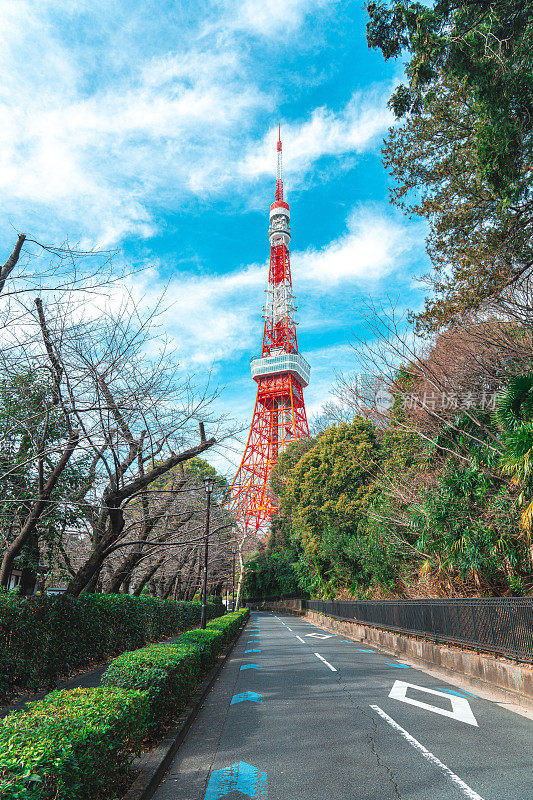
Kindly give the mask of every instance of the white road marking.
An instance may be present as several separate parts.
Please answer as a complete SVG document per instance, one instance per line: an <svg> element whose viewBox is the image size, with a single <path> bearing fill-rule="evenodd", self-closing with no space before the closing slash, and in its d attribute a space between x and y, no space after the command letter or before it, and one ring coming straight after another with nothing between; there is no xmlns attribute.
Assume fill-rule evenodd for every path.
<svg viewBox="0 0 533 800"><path fill-rule="evenodd" d="M474 716L468 700L466 698L454 696L443 692L396 680L389 694L390 698L412 705L437 714L461 721L466 724L478 727L478 724ZM452 707L452 711L429 704L406 696L408 688L439 697L451 703Z"/></svg>
<svg viewBox="0 0 533 800"><path fill-rule="evenodd" d="M300 642L305 644L305 642L300 636L296 635L296 637Z"/></svg>
<svg viewBox="0 0 533 800"><path fill-rule="evenodd" d="M328 666L329 669L336 672L338 670L334 667L327 661L318 653L313 653L327 666Z"/></svg>
<svg viewBox="0 0 533 800"><path fill-rule="evenodd" d="M323 640L325 639L332 638L331 635L327 635L320 633L311 633L306 635L306 637L315 637Z"/></svg>
<svg viewBox="0 0 533 800"><path fill-rule="evenodd" d="M288 629L291 633L292 631L292 629L287 626L287 631Z"/></svg>
<svg viewBox="0 0 533 800"><path fill-rule="evenodd" d="M377 705L369 706L374 710L392 727L396 730L416 749L430 762L442 770L465 795L470 800L483 800L483 798L470 787L433 754L397 723Z"/></svg>

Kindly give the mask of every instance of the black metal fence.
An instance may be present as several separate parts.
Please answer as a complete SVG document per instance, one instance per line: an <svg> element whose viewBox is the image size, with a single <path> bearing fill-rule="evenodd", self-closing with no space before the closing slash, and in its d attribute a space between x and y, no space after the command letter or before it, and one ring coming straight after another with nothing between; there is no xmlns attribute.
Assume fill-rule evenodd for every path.
<svg viewBox="0 0 533 800"><path fill-rule="evenodd" d="M533 598L457 598L452 599L361 601L336 601L302 600L302 608L317 612L334 618L358 621L389 630L422 636L437 642L445 642L507 656L519 661L533 663Z"/></svg>

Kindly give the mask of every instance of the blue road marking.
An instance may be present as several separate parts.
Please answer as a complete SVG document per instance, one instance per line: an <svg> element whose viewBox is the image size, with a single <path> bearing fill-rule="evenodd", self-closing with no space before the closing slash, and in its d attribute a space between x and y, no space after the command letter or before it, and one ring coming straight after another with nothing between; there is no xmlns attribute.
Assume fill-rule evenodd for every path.
<svg viewBox="0 0 533 800"><path fill-rule="evenodd" d="M355 648L357 652L372 653L376 652L374 651L369 649Z"/></svg>
<svg viewBox="0 0 533 800"><path fill-rule="evenodd" d="M244 654L253 653L259 653L262 651L259 649L248 649L244 651L246 653Z"/></svg>
<svg viewBox="0 0 533 800"><path fill-rule="evenodd" d="M247 701L258 703L262 703L262 699L263 695L250 691L246 691L241 693L234 695L231 701L230 705L231 705Z"/></svg>
<svg viewBox="0 0 533 800"><path fill-rule="evenodd" d="M240 667L240 671L242 671L250 669L258 669L262 668L258 665L254 664L245 664L247 665L243 665Z"/></svg>
<svg viewBox="0 0 533 800"><path fill-rule="evenodd" d="M384 662L388 665L396 668L405 669L410 668L410 666L405 664L399 663Z"/></svg>
<svg viewBox="0 0 533 800"><path fill-rule="evenodd" d="M235 792L239 792L250 798L267 798L267 773L259 770L255 767L245 762L239 762L211 773L204 800L220 800Z"/></svg>
<svg viewBox="0 0 533 800"><path fill-rule="evenodd" d="M467 698L465 697L477 698L477 696L468 692L465 690L458 691L447 688L441 687L437 687L438 690L449 694L457 696Z"/></svg>

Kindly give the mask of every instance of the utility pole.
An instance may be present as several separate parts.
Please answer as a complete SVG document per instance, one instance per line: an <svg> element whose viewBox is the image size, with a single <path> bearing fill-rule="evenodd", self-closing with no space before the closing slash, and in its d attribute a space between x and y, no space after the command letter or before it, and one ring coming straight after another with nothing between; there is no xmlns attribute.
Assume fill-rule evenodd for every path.
<svg viewBox="0 0 533 800"><path fill-rule="evenodd" d="M203 589L202 596L201 623L201 628L205 629L207 622L207 586L208 564L208 548L209 538L210 510L211 496L214 486L214 477L204 477L204 486L207 498L206 505L206 521L205 532L204 555Z"/></svg>
<svg viewBox="0 0 533 800"><path fill-rule="evenodd" d="M233 565L232 570L232 611L235 611L235 573L236 549L234 545L232 548Z"/></svg>

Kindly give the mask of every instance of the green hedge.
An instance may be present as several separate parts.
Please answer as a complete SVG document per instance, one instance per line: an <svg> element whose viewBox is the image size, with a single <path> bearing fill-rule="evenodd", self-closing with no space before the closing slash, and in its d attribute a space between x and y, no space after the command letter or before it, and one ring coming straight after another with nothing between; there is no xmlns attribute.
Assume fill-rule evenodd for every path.
<svg viewBox="0 0 533 800"><path fill-rule="evenodd" d="M201 681L205 670L211 667L220 653L231 640L248 614L248 610L244 609L209 622L206 630L196 629L183 634L176 643L168 644L156 644L129 653L125 653L113 660L102 677L102 685L147 692L151 709L150 727L156 729L184 706Z"/></svg>
<svg viewBox="0 0 533 800"><path fill-rule="evenodd" d="M114 795L134 752L138 750L144 738L153 733L173 714L182 709L201 681L206 668L211 666L247 616L248 610L242 610L210 622L206 630L195 630L184 634L176 643L154 645L121 655L112 662L105 673L102 688L55 691L42 700L31 704L27 712L13 713L0 722L0 800L93 800Z"/></svg>
<svg viewBox="0 0 533 800"><path fill-rule="evenodd" d="M16 594L0 591L0 698L5 697L15 689L32 691L44 687L53 687L61 676L117 654L173 635L200 624L201 607L200 603L178 602L145 596L89 594L76 598L68 596L18 598ZM208 617L213 618L221 613L221 609L208 603Z"/></svg>
<svg viewBox="0 0 533 800"><path fill-rule="evenodd" d="M125 775L132 750L138 749L147 729L149 706L146 695L140 692L119 690L111 688L85 689L78 688L70 691L55 691L42 700L31 704L28 712L8 714L0 726L0 799L5 800L80 800L109 796Z"/></svg>

